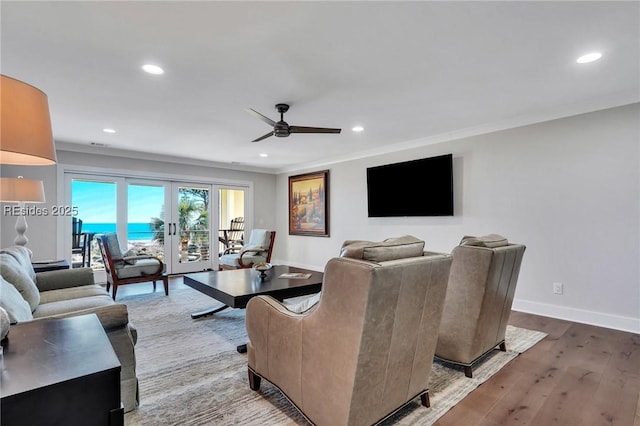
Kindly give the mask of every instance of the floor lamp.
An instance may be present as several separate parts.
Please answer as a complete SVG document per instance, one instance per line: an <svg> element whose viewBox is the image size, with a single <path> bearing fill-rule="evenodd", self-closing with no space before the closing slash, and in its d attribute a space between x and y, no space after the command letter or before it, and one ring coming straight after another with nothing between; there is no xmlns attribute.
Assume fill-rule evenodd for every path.
<svg viewBox="0 0 640 426"><path fill-rule="evenodd" d="M45 202L44 188L42 180L26 179L20 176L16 178L0 177L0 201L11 203L18 203L17 208L9 206L5 206L3 210L3 215L18 216L15 227L17 235L14 241L15 245L26 246L28 239L25 234L28 228L26 220L27 210L25 207L25 202L36 203L41 203Z"/></svg>

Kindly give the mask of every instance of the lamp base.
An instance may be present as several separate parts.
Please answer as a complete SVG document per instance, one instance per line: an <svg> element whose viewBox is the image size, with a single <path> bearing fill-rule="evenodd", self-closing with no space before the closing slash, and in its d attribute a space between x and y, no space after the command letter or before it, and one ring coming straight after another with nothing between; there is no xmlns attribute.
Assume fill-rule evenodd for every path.
<svg viewBox="0 0 640 426"><path fill-rule="evenodd" d="M19 215L16 223L15 228L17 235L14 240L14 244L21 246L26 246L28 239L25 234L28 228L25 215ZM24 210L24 203L19 203L20 211L23 212Z"/></svg>

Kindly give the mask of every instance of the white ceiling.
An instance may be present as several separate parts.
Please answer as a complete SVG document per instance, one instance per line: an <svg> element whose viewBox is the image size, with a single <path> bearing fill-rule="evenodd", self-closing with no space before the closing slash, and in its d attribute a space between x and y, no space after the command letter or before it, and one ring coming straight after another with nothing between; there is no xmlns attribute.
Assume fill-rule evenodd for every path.
<svg viewBox="0 0 640 426"><path fill-rule="evenodd" d="M59 147L88 151L130 150L230 164L275 172L442 140L464 134L507 127L640 101L640 2L146 2L1 2L2 73L34 85L48 94L54 134ZM271 130L267 125L244 111L250 107L276 120L275 104L281 102L292 105L284 119L291 125L343 128L342 135L294 134L287 138L272 137L257 143L249 142ZM601 51L604 58L590 65L578 65L575 58L590 51ZM162 76L150 76L139 69L147 61L161 65L167 72ZM358 123L366 128L361 134L350 131ZM106 150L88 145L92 142L107 144ZM102 132L105 126L118 130L114 135Z"/></svg>

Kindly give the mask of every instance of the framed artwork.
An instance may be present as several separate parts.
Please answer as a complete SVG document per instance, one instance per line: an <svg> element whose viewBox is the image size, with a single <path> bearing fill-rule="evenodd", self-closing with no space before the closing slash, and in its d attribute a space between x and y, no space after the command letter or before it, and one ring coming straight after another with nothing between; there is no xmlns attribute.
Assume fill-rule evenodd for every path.
<svg viewBox="0 0 640 426"><path fill-rule="evenodd" d="M328 214L329 210L329 170L315 172L289 177L289 235L296 235L319 236L325 237L329 237L329 218Z"/></svg>

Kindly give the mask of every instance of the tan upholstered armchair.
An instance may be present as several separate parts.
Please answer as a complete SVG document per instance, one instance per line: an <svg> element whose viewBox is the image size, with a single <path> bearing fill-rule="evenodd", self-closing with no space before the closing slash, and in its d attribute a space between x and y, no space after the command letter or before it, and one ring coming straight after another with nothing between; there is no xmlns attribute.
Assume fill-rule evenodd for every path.
<svg viewBox="0 0 640 426"><path fill-rule="evenodd" d="M498 346L505 352L505 332L510 313L525 246L520 244L509 244L506 239L495 234L479 238L465 237L459 246L455 247L452 253L453 259L436 352L438 358L464 366L466 377L472 377L472 365L481 357Z"/></svg>
<svg viewBox="0 0 640 426"><path fill-rule="evenodd" d="M259 296L251 299L246 309L246 324L249 338L248 349L249 384L253 390L259 390L261 377L275 384L305 416L316 425L371 425L420 395L423 405L428 406L428 384L451 261L450 255L435 255L376 262L347 258L332 258L326 266L320 302L304 314L295 314L271 297Z"/></svg>

